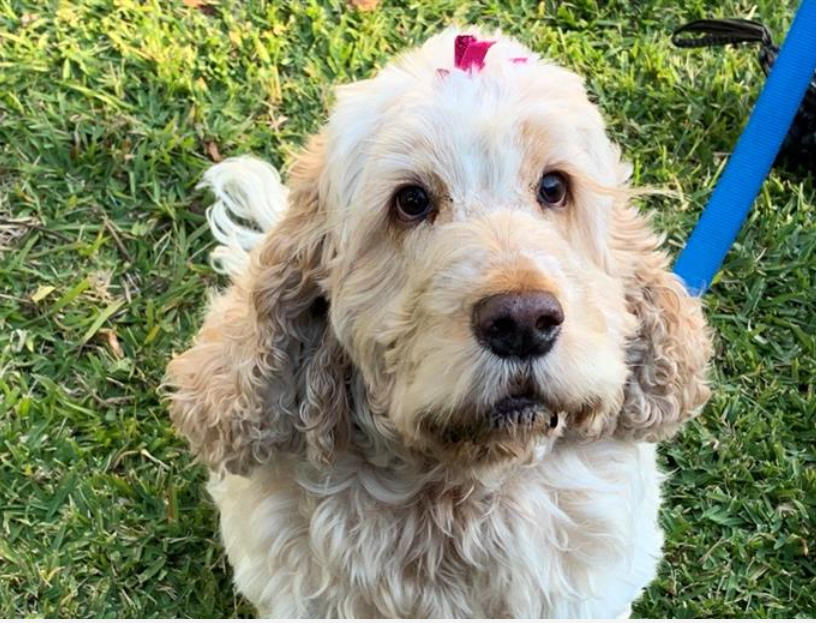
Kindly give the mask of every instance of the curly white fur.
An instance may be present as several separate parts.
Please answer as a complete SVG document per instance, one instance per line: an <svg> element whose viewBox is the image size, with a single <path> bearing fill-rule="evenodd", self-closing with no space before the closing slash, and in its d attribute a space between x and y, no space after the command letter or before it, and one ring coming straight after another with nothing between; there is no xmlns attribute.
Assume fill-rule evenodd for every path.
<svg viewBox="0 0 816 623"><path fill-rule="evenodd" d="M352 455L342 455L329 475L312 473L303 465L291 464L281 470L262 470L251 478L232 476L211 481L209 490L222 512L221 525L237 585L265 617L610 618L621 615L655 575L663 536L657 524L660 484L653 446L607 440L592 446L559 449L536 466L518 469L511 477L463 491L452 484L444 472L419 474L408 468L386 473Z"/></svg>

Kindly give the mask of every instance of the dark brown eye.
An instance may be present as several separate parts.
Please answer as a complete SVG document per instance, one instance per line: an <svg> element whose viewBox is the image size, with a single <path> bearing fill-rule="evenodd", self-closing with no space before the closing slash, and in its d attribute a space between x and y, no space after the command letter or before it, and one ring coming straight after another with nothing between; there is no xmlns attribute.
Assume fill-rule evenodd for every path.
<svg viewBox="0 0 816 623"><path fill-rule="evenodd" d="M397 192L394 199L397 216L402 220L408 222L421 220L428 216L433 210L434 206L426 189L421 186L415 185L401 187Z"/></svg>
<svg viewBox="0 0 816 623"><path fill-rule="evenodd" d="M545 207L561 206L565 204L568 196L568 182L565 175L557 171L544 173L539 183L537 194L537 198L540 204Z"/></svg>

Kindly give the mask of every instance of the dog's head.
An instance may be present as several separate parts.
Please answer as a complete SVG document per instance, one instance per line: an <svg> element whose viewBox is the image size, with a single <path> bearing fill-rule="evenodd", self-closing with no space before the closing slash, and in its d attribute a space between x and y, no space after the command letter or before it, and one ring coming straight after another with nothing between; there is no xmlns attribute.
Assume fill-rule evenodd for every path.
<svg viewBox="0 0 816 623"><path fill-rule="evenodd" d="M520 44L498 34L468 39L448 30L385 68L377 77L339 88L331 120L292 170L289 213L254 255L248 290L262 350L253 371L259 410L278 419L291 418L323 458L353 431L375 443L378 437L432 459L471 466L537 457L562 436L614 435L659 440L699 409L706 400L705 369L710 347L700 306L671 274L647 222L629 205L628 168L605 133L603 120L575 74L542 60Z"/></svg>

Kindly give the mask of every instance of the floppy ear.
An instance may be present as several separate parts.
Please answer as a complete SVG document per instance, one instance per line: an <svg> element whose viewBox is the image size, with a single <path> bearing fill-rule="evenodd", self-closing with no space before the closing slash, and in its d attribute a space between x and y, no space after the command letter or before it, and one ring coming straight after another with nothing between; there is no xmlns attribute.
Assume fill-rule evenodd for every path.
<svg viewBox="0 0 816 623"><path fill-rule="evenodd" d="M612 245L616 259L625 276L627 304L638 320L639 328L628 349L627 356L630 374L625 391L623 406L616 423L615 437L655 442L671 435L687 420L698 414L709 398L710 391L707 385L707 366L713 350L700 299L689 295L679 278L670 271L667 255L658 249L660 241L653 233L647 220L630 206L619 206L615 210L612 226Z"/></svg>
<svg viewBox="0 0 816 623"><path fill-rule="evenodd" d="M233 280L231 287L212 302L203 326L190 349L173 359L168 367L166 382L171 391L171 415L178 429L188 439L195 453L214 470L245 473L254 465L271 460L275 454L307 450L310 460L326 461L348 434L349 410L347 387L350 365L328 322L328 298L324 288L326 262L332 253L319 187L324 152L319 138L315 138L291 171L288 208L280 221L251 253L247 270ZM236 180L237 192L250 201L255 194L240 188L241 180Z"/></svg>

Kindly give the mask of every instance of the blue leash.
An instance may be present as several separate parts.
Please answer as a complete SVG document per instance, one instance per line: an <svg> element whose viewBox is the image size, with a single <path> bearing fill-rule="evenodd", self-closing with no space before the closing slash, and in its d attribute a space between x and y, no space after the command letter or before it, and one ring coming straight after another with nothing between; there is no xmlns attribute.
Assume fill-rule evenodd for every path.
<svg viewBox="0 0 816 623"><path fill-rule="evenodd" d="M803 0L799 8L769 76L748 122L705 209L673 269L682 278L691 294L698 296L704 293L720 268L771 168L800 105L816 68L816 0Z"/></svg>

